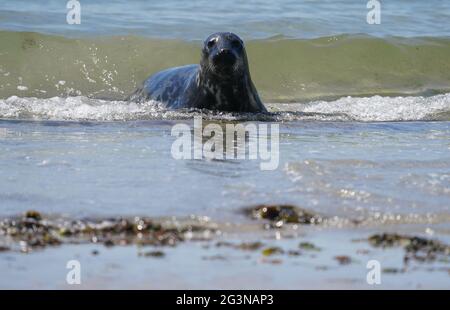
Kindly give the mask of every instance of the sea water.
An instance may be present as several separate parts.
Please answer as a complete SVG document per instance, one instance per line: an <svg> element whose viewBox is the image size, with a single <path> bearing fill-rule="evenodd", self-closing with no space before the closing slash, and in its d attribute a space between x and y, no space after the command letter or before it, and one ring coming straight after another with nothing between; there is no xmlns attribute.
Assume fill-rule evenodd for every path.
<svg viewBox="0 0 450 310"><path fill-rule="evenodd" d="M206 216L215 221L230 223L247 223L239 209L258 204L292 204L330 217L367 221L367 230L335 227L333 232L302 232L309 239L344 253L355 246L344 243L368 234L387 230L425 235L448 241L450 227L450 3L446 1L383 1L381 25L368 25L366 1L105 1L81 1L81 25L67 25L65 1L2 1L0 8L0 215L5 218L33 208L43 213L77 217L135 215L162 217ZM94 263L84 249L51 250L25 257L10 254L2 256L0 287L63 287L63 270L48 272L45 278L29 265L39 262L45 270L60 262L50 259L55 255L63 260L77 253L90 262L91 277L86 287L115 287L118 281L132 287L169 287L168 276L180 276L174 287L232 287L234 282L229 273L241 278L241 287L291 288L306 286L291 271L300 269L314 287L364 286L364 263L351 268L349 274L339 269L317 276L317 264L333 265L325 259L286 263L277 271L231 259L230 269L219 263L202 263L197 245L184 245L165 262L143 262L127 252L106 252L107 263ZM194 111L165 111L153 102L138 104L122 101L148 75L166 67L199 62L201 40L215 31L233 31L245 38L253 80L271 114L254 116ZM279 166L274 171L263 171L256 160L175 160L171 153L173 126L182 122L192 127L193 116L201 116L208 121L222 123L242 121L280 124ZM448 287L448 275L437 273L432 276L422 270L389 279L389 287ZM156 270L160 285L147 283L142 273L145 268ZM112 272L110 281L97 268ZM207 270L201 277L194 271ZM193 257L187 263L182 257ZM343 243L333 243L336 237Z"/></svg>

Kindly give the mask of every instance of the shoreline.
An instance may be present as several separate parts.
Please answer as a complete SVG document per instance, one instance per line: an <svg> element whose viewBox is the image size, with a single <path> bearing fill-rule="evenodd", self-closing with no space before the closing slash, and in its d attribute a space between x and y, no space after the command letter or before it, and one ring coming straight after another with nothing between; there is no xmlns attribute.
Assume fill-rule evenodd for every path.
<svg viewBox="0 0 450 310"><path fill-rule="evenodd" d="M304 223L287 223L291 218L262 218L239 224L219 223L200 217L189 217L185 219L166 218L160 222L165 227L177 227L180 239L174 243L117 242L105 241L101 236L94 242L82 238L47 246L38 245L26 254L15 251L0 251L0 264L4 274L0 283L1 288L112 289L116 288L159 289L309 289L316 287L324 289L343 288L374 289L403 288L410 289L446 288L450 270L450 236L437 231L425 233L429 224L404 224L385 227L327 225ZM79 260L82 270L82 285L69 285L65 282L66 262L71 259ZM380 261L382 284L372 286L366 282L367 263L374 259ZM98 229L126 239L124 233L130 229L114 231L114 225L109 227L104 223L119 223L110 218L98 221ZM43 216L39 221L51 226L49 218ZM425 247L408 250L408 244L420 245ZM146 223L158 224L159 220L148 218ZM134 237L139 232L131 232Z"/></svg>

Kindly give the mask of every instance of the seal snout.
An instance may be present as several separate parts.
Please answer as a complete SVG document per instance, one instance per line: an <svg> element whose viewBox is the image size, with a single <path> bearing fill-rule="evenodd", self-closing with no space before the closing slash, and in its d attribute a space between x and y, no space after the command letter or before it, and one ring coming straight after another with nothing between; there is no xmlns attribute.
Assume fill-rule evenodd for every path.
<svg viewBox="0 0 450 310"><path fill-rule="evenodd" d="M213 60L214 64L220 66L232 66L234 65L236 61L236 57L231 49L223 48L219 50L215 56L214 54Z"/></svg>

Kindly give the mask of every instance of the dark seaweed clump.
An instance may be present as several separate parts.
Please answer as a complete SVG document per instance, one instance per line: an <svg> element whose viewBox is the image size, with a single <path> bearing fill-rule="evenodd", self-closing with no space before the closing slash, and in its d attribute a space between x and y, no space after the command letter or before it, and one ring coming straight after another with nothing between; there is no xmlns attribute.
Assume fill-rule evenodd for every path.
<svg viewBox="0 0 450 310"><path fill-rule="evenodd" d="M144 217L125 218L91 219L74 220L45 218L38 211L29 211L21 216L0 220L0 237L5 240L19 245L20 251L27 252L35 248L44 248L48 246L57 246L64 243L76 244L81 243L101 243L107 246L137 244L135 245L173 246L184 240L187 233L195 233L213 231L213 228L197 224L187 223L183 224L177 223L168 224ZM10 250L10 247L2 246L2 250Z"/></svg>
<svg viewBox="0 0 450 310"><path fill-rule="evenodd" d="M368 240L372 246L385 248L401 246L405 249L405 254L404 259L405 263L411 259L418 261L434 261L440 256L450 256L450 246L447 245L437 240L422 238L424 237L402 235L393 233L384 233L382 234L376 234L369 237Z"/></svg>
<svg viewBox="0 0 450 310"><path fill-rule="evenodd" d="M304 249L302 250L317 251L321 251L321 249L313 244L314 243L306 242L302 242L299 244L299 248Z"/></svg>
<svg viewBox="0 0 450 310"><path fill-rule="evenodd" d="M228 247L240 250L250 251L254 251L260 249L264 245L263 243L258 241L252 242L243 242L239 244L237 244L225 241L220 241L216 243L216 247Z"/></svg>
<svg viewBox="0 0 450 310"><path fill-rule="evenodd" d="M323 222L324 218L319 215L292 205L259 205L251 208L244 209L244 213L249 216L255 219L263 219L268 220L272 222L291 223L298 224L318 224Z"/></svg>

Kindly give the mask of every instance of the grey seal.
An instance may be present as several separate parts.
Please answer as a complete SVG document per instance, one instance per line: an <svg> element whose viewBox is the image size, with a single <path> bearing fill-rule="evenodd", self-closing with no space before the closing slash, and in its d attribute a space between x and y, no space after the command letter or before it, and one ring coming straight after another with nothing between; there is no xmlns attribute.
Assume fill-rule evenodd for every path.
<svg viewBox="0 0 450 310"><path fill-rule="evenodd" d="M268 112L261 101L250 75L247 57L243 41L235 34L227 32L221 32L210 35L203 44L201 61L199 65L189 65L167 69L156 73L145 80L142 86L135 91L127 100L137 102L152 100L162 103L165 108L171 109L192 108L234 112Z"/></svg>

